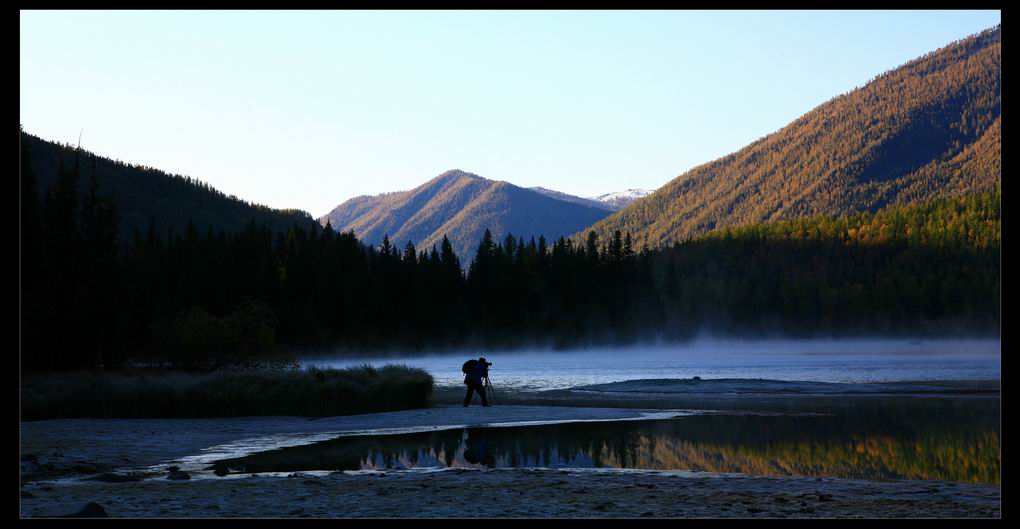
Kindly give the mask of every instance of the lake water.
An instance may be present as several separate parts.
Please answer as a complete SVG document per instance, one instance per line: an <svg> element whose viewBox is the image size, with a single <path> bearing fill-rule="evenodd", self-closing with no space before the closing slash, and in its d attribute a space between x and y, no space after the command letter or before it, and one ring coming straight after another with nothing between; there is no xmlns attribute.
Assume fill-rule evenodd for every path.
<svg viewBox="0 0 1020 529"><path fill-rule="evenodd" d="M675 470L740 473L754 475L833 477L870 480L911 479L994 484L1000 484L999 409L997 399L927 400L908 399L822 414L702 414L669 419L557 424L537 426L457 428L439 431L391 435L353 435L307 445L278 449L215 463L212 468L240 473L267 472L476 468L542 468Z"/></svg>
<svg viewBox="0 0 1020 529"><path fill-rule="evenodd" d="M729 378L791 380L826 382L878 382L934 380L991 380L1000 378L1000 340L813 340L807 341L759 340L755 341L702 341L676 345L594 349L570 351L472 351L449 354L355 358L322 356L301 358L302 365L341 368L367 363L378 366L393 362L423 368L432 374L438 386L461 386L464 378L459 369L467 358L483 356L493 364L489 375L495 386L525 390L544 390L639 379L674 378Z"/></svg>
<svg viewBox="0 0 1020 529"><path fill-rule="evenodd" d="M261 472L539 468L589 469L602 472L617 469L723 472L756 475L834 477L873 480L908 479L995 484L1001 483L999 396L974 392L959 398L889 395L823 398L824 391L816 399L773 397L783 402L766 412L754 411L754 398L726 408L689 409L675 418L510 426L453 427L423 432L343 436L216 461L208 469L225 475ZM524 390L547 390L641 379L765 379L838 383L1000 379L1000 342L996 340L885 340L771 341L707 341L666 346L593 349L578 351L473 351L450 354L353 358L321 356L301 358L302 365L343 368L366 363L380 366L391 362L424 368L435 377L437 385L462 388L461 364L468 358L483 355L493 363L490 373L494 386ZM800 383L803 392L825 390Z"/></svg>

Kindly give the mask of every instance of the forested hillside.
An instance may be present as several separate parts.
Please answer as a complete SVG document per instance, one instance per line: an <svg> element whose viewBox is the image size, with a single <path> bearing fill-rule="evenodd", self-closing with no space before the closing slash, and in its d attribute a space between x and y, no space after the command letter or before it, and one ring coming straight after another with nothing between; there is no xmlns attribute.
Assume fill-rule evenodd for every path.
<svg viewBox="0 0 1020 529"><path fill-rule="evenodd" d="M590 228L604 238L619 230L631 233L640 246L659 247L723 227L817 215L843 216L864 211L875 211L889 204L913 204L937 198L989 190L1000 181L1001 73L1001 29L997 27L947 46L879 76L862 87L826 102L783 128L734 153L691 170ZM575 240L582 240L588 229L576 233Z"/></svg>
<svg viewBox="0 0 1020 529"><path fill-rule="evenodd" d="M732 155L695 169L615 214L459 171L448 172L411 191L350 200L318 223L303 212L273 210L229 197L195 180L105 159L84 151L21 134L21 357L25 370L91 369L144 363L188 369L211 369L270 361L281 351L347 348L353 351L466 347L579 346L690 338L706 331L728 336L921 336L998 335L1001 315L1001 138L1000 31L996 28L924 56L816 109L785 128Z"/></svg>
<svg viewBox="0 0 1020 529"><path fill-rule="evenodd" d="M153 228L126 239L117 237L119 213L114 203L104 198L98 179L89 178L80 193L73 168L44 188L34 176L33 156L23 144L21 289L22 365L27 371L113 368L140 363L189 369L249 366L301 348L348 348L353 351L466 347L575 346L691 338L704 330L731 335L842 336L998 334L1000 301L1000 198L997 186L992 191L842 218L820 217L726 230L660 250L639 252L631 235L617 232L606 241L592 231L581 246L561 236L555 243L510 235L496 239L485 229L465 273L448 239L431 248L363 245L353 233L296 224L284 232L253 221L233 232L197 229L193 224L169 236Z"/></svg>
<svg viewBox="0 0 1020 529"><path fill-rule="evenodd" d="M823 216L719 230L694 241L652 254L651 268L660 271L655 285L677 302L667 304L666 320L682 324L699 320L724 332L751 329L797 334L833 329L851 333L883 333L911 327L923 332L997 334L1001 304L1000 235L1001 196L997 185L992 191L936 200L913 206L890 206L874 214L864 213L841 218Z"/></svg>
<svg viewBox="0 0 1020 529"><path fill-rule="evenodd" d="M190 222L201 231L211 227L216 231L235 232L251 221L259 225L264 223L274 229L285 230L296 224L307 227L315 225L315 221L308 213L298 210L278 210L229 196L194 178L164 172L154 168L130 165L66 145L62 145L22 132L21 141L31 155L31 164L41 193L59 180L61 168L69 175L78 167L77 193L82 194L87 191L94 169L100 196L109 199L116 208L119 216L118 233L123 238L130 238L136 230L145 234L152 220L155 230L164 234L171 228L177 233L182 233Z"/></svg>
<svg viewBox="0 0 1020 529"><path fill-rule="evenodd" d="M438 245L444 236L448 237L455 252L466 261L484 231L488 229L498 237L511 233L527 237L545 236L551 238L570 234L608 215L610 211L605 206L558 199L546 193L519 187L506 182L490 180L459 170L450 170L410 191L356 197L341 204L319 220L324 226L327 222L338 231L352 230L365 243L380 245L385 237L401 247L409 241L422 248Z"/></svg>

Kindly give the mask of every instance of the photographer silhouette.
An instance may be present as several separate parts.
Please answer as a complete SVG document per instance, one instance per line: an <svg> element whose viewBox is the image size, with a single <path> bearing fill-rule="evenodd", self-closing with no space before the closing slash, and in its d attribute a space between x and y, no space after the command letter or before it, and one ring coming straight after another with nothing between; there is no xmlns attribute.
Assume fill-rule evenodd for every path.
<svg viewBox="0 0 1020 529"><path fill-rule="evenodd" d="M489 405L483 381L488 378L488 369L492 364L486 361L484 357L481 357L477 360L470 360L465 363L461 370L465 373L464 383L468 386L463 406L468 408L474 392L477 392L481 397L483 407L488 407Z"/></svg>

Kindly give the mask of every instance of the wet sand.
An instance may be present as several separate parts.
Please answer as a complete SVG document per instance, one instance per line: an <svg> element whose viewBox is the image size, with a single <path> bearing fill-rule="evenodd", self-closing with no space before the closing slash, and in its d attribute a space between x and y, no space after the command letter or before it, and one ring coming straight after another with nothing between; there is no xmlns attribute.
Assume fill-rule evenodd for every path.
<svg viewBox="0 0 1020 529"><path fill-rule="evenodd" d="M157 479L136 483L83 483L59 486L36 484L23 489L34 497L22 499L21 512L24 517L43 515L97 500L111 517L399 517L420 518L443 517L565 517L569 518L636 517L726 517L811 518L854 517L883 518L992 518L1000 516L1000 495L998 487L926 481L895 481L883 482L833 479L758 477L681 472L519 470L451 470L436 472L339 473L323 476L294 475L176 481ZM466 501L483 495L485 501Z"/></svg>

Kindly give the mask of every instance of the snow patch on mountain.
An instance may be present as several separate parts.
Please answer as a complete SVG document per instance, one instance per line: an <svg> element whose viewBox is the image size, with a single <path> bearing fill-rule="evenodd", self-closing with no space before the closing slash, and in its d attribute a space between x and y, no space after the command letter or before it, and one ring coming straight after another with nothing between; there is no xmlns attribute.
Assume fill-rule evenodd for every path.
<svg viewBox="0 0 1020 529"><path fill-rule="evenodd" d="M646 196L654 192L650 190L634 189L627 189L629 190L613 192L590 198L592 200L612 205L621 208L626 206L638 199Z"/></svg>

